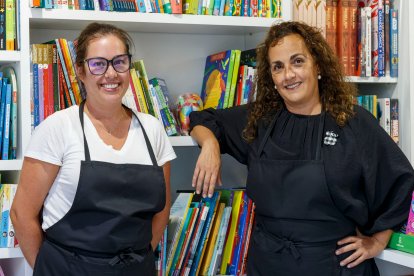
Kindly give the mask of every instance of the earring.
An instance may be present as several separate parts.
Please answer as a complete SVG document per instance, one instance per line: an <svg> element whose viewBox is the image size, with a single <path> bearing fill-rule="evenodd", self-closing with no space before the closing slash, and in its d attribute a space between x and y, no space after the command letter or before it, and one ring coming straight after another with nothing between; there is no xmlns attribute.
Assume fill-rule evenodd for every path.
<svg viewBox="0 0 414 276"><path fill-rule="evenodd" d="M320 74L318 74L318 78L317 76L318 80L322 80L320 79L322 78Z"/></svg>
<svg viewBox="0 0 414 276"><path fill-rule="evenodd" d="M274 86L275 90L277 90L277 86L276 85Z"/></svg>

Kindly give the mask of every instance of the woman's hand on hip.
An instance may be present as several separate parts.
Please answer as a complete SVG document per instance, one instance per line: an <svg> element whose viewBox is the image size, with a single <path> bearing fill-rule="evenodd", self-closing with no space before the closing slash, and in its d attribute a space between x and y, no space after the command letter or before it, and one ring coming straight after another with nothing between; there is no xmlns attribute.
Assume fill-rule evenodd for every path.
<svg viewBox="0 0 414 276"><path fill-rule="evenodd" d="M337 242L337 244L342 247L335 251L336 255L340 255L347 252L354 251L352 254L340 262L340 266L346 266L350 268L354 267L360 264L364 261L371 258L375 257L383 251L387 244L390 236L392 232L391 230L385 230L385 231L377 233L372 236L363 236L365 235L351 236L347 237Z"/></svg>
<svg viewBox="0 0 414 276"><path fill-rule="evenodd" d="M192 186L196 188L196 193L198 194L202 193L203 197L212 197L216 184L222 185L221 178L221 160L220 149L219 145L215 139L204 143L197 161L192 180Z"/></svg>

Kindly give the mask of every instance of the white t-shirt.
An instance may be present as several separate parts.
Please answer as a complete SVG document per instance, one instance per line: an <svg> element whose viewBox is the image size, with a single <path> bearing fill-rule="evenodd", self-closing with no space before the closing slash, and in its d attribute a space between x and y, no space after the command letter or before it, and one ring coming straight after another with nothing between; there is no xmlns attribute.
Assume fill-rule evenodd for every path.
<svg viewBox="0 0 414 276"><path fill-rule="evenodd" d="M85 160L83 137L79 116L79 106L73 106L64 110L57 112L50 116L37 127L31 139L25 156L60 166L58 174L44 202L42 229L46 230L59 220L68 212L72 205L76 192L80 174L80 166L81 160ZM101 161L119 164L152 164L140 124L134 115L132 119L127 139L121 150L116 150L102 141L88 116L84 112L84 129L89 148L91 160L96 161ZM137 112L137 115L145 130L153 149L155 157L159 166L177 157L161 124L157 119L150 115Z"/></svg>

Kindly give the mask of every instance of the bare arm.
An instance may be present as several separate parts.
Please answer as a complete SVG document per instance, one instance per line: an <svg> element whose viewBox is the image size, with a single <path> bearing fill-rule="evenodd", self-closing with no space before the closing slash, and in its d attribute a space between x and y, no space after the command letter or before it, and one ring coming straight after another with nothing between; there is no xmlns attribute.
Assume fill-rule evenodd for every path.
<svg viewBox="0 0 414 276"><path fill-rule="evenodd" d="M353 236L347 237L339 241L337 245L344 245L342 248L338 249L336 253L337 255L354 250L354 251L351 255L341 262L341 266L345 266L345 265L349 268L355 267L364 261L368 259L373 258L380 254L384 250L388 243L392 233L392 230L385 230L374 234L375 235L370 236L365 236L361 234L357 236Z"/></svg>
<svg viewBox="0 0 414 276"><path fill-rule="evenodd" d="M40 223L40 211L43 205L45 198L49 191L55 179L60 168L59 166L41 161L31 158L25 158L24 160L17 191L14 199L10 213L11 219L14 226L16 237L19 241L20 247L28 263L33 268L40 247L43 240L43 232Z"/></svg>
<svg viewBox="0 0 414 276"><path fill-rule="evenodd" d="M153 217L152 224L152 238L151 245L154 250L161 239L161 238L168 223L170 211L171 203L170 180L170 162L164 163L163 169L166 187L166 203L164 209L158 213Z"/></svg>
<svg viewBox="0 0 414 276"><path fill-rule="evenodd" d="M212 132L207 128L203 126L197 125L191 130L191 135L197 142L201 147L201 152L197 161L192 181L192 186L195 187L198 194L202 192L203 197L209 196L210 198L213 194L214 190L217 183L221 186L221 175L220 171L221 167L221 162L220 147L218 141Z"/></svg>

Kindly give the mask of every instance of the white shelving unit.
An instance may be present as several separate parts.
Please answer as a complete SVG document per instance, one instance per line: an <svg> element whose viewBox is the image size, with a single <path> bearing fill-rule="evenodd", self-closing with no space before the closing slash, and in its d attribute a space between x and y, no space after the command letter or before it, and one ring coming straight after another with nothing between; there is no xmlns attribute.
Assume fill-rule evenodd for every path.
<svg viewBox="0 0 414 276"><path fill-rule="evenodd" d="M127 13L88 11L30 9L25 2L21 7L21 52L0 51L0 65L13 64L17 70L20 89L19 100L19 142L18 160L8 161L0 161L0 172L3 178L17 178L15 172L21 169L23 153L31 135L30 96L30 44L43 42L60 37L75 39L79 33L87 24L95 21L111 23L129 31L134 41L133 59L144 59L149 77L160 77L166 79L173 101L180 94L192 92L199 93L202 82L206 55L228 49L239 49L244 50L254 48L263 38L267 28L280 20L267 18L223 17L208 16ZM400 98L401 146L411 161L414 156L414 147L411 147L411 139L414 128L410 126L412 115L409 105L414 106L414 99L410 95L410 79L414 79L413 68L411 77L403 73L410 69L414 63L414 54L408 43L408 33L414 40L414 32L407 27L414 26L413 17L409 15L414 13L414 4L407 0L400 0L400 58L400 75L399 79L389 78L365 78L349 77L349 81L354 82L366 89L373 87L377 90L385 90L386 95ZM171 137L170 140L175 148L178 158L172 162L171 184L174 189L190 189L193 169L200 150L191 137ZM32 274L19 249L0 249L0 262L7 275L20 276ZM230 157L223 156L223 182L231 186L242 186L246 178L246 168L237 163ZM387 264L396 263L414 271L414 255L387 249L377 258ZM290 1L283 1L282 9L285 15L291 14ZM413 61L410 63L406 57L410 57ZM290 16L283 19L289 20Z"/></svg>

